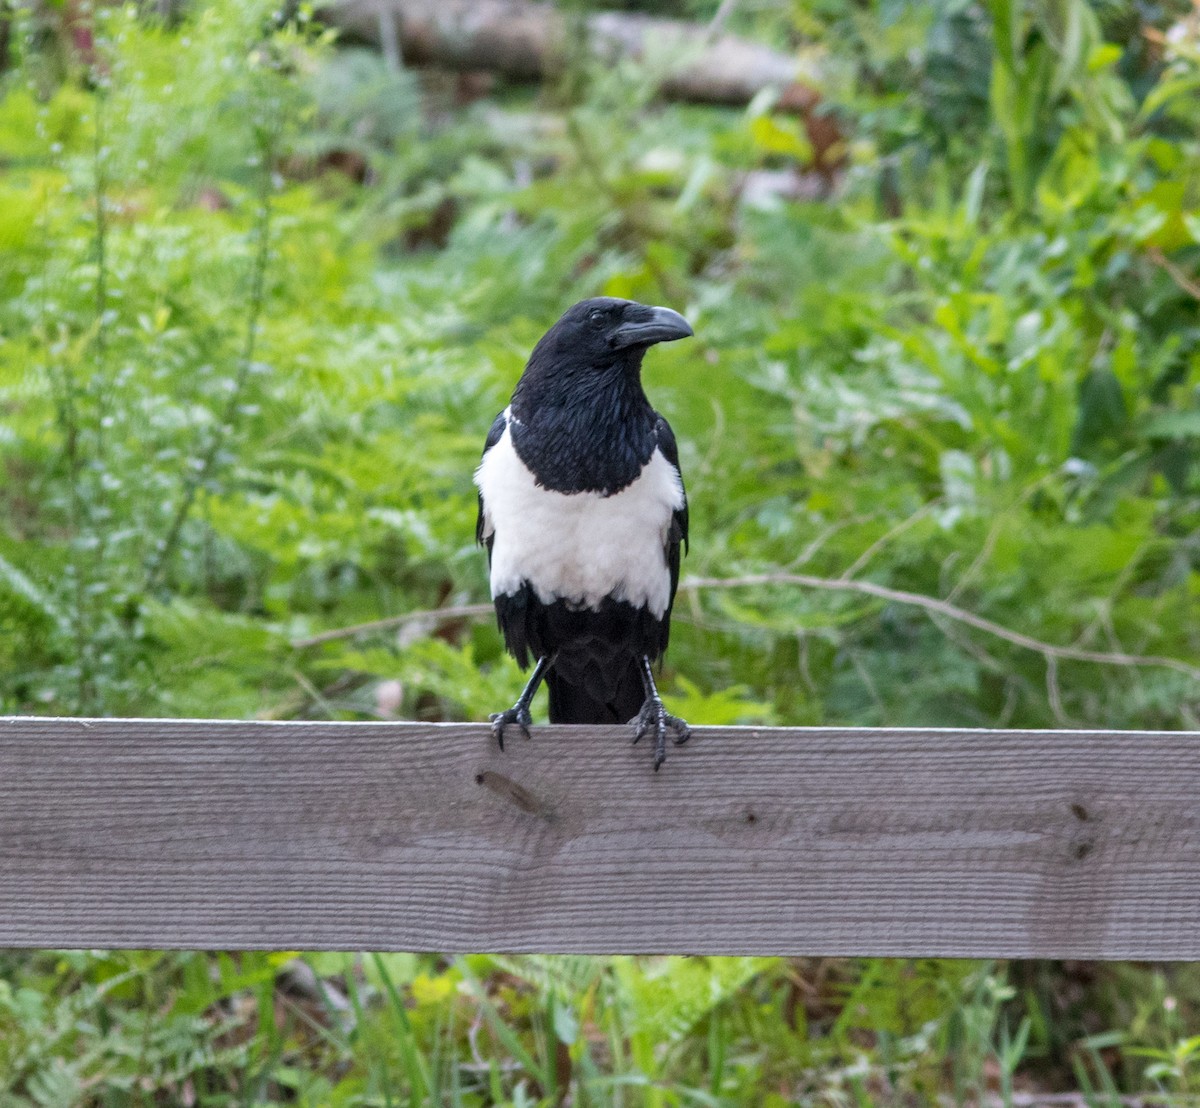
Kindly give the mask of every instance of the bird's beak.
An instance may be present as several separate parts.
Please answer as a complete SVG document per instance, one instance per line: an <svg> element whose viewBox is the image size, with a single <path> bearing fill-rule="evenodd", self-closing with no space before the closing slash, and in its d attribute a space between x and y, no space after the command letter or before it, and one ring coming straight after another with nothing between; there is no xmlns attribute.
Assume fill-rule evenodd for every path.
<svg viewBox="0 0 1200 1108"><path fill-rule="evenodd" d="M611 343L614 348L622 349L634 346L646 346L692 336L694 332L684 317L674 310L664 307L648 307L639 305L636 310L627 310L624 321L614 332Z"/></svg>

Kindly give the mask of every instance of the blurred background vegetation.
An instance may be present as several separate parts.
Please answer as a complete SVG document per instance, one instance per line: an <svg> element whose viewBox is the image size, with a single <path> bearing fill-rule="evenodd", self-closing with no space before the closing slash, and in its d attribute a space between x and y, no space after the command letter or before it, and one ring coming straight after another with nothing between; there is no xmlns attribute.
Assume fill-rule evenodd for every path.
<svg viewBox="0 0 1200 1108"><path fill-rule="evenodd" d="M663 684L669 707L695 723L1200 728L1200 14L1186 3L1061 0L754 0L718 6L726 29L794 54L822 97L802 118L765 92L742 109L664 102L657 94L668 60L597 62L582 48L538 86L403 68L394 56L340 42L308 8L222 1L174 5L0 4L0 713L474 720L514 699L522 678L476 606L487 599L470 473L536 337L576 298L602 293L673 305L689 316L698 340L654 351L645 374L650 397L675 425L692 505L693 543L681 597ZM1200 969L1176 967L859 960L554 958L74 952L0 955L0 1105L251 1104L677 1105L961 1103L1183 1103L1200 1089ZM706 25L717 0L661 0L642 9ZM405 612L465 608L392 626L313 638ZM965 612L1037 641L1033 646L961 621ZM563 3L574 36L585 9Z"/></svg>

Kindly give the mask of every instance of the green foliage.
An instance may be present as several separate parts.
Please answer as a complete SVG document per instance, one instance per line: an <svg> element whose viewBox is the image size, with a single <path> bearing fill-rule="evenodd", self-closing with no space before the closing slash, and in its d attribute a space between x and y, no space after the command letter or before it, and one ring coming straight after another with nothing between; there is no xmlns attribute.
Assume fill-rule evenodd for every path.
<svg viewBox="0 0 1200 1108"><path fill-rule="evenodd" d="M869 962L858 973L838 963L841 980L819 1003L846 1007L823 1038L815 1035L796 999L810 968L773 959L440 958L404 955L111 953L73 953L26 958L18 988L0 979L0 1103L11 1105L133 1104L140 1095L160 1102L340 1104L557 1105L571 1089L579 1101L600 1104L740 1104L776 1084L792 1084L840 1104L839 1089L856 1085L839 1067L853 1070L864 1028L886 1036L894 1076L910 1089L937 1082L920 1052L937 1035L961 1035L946 1018L962 981L969 1014L976 977L950 963ZM953 1019L973 1019L971 1048L987 1056L989 1028L968 1014ZM903 1006L895 1007L895 984L915 985Z"/></svg>
<svg viewBox="0 0 1200 1108"><path fill-rule="evenodd" d="M544 321L575 296L598 291L680 303L697 319L702 343L658 352L649 371L654 397L681 427L698 537L690 566L709 577L791 566L835 578L878 543L862 570L894 587L941 595L1051 643L1195 657L1187 602L1195 588L1197 331L1192 300L1156 259L1187 248L1195 141L1163 136L1186 107L1190 57L1182 46L1137 105L1090 10L999 9L992 100L972 110L995 142L996 164L944 149L937 188L907 186L902 217L880 222L855 166L839 205L738 202L747 174L807 157L807 139L759 103L745 115L652 105L653 80L628 69L585 68L540 115L518 94L430 119L413 79L362 53L336 54L307 23L273 26L269 14L211 5L171 32L121 9L96 14L105 63L91 86L49 82L34 50L12 76L0 113L8 193L0 233L11 244L0 356L7 422L3 595L8 644L0 700L9 710L359 715L371 711L374 682L400 680L406 715L479 715L520 681L486 627L289 651L290 638L399 610L479 599L482 564L469 539L478 430L503 400ZM1167 670L1059 666L897 607L789 588L685 595L671 661L697 721L1185 724L1195 718L1194 682ZM862 62L886 80L925 35L933 59L968 13L941 9L895 21ZM365 189L331 169L353 154L367 168ZM872 106L861 91L845 103L874 134ZM917 134L933 141L936 121L922 116Z"/></svg>
<svg viewBox="0 0 1200 1108"><path fill-rule="evenodd" d="M1200 683L1180 669L1059 660L915 607L840 588L849 579L939 599L1046 643L1200 663L1200 343L1194 275L1200 258L1200 44L1182 13L1084 0L850 4L821 0L734 15L746 27L796 43L821 74L842 141L825 154L837 180L807 172L813 136L763 96L745 112L658 104L652 67L577 62L541 93L502 87L472 105L363 51L336 49L303 8L284 22L270 5L217 0L165 27L136 6L95 8L89 56L54 5L14 15L11 69L0 68L0 712L355 718L477 718L514 698L522 680L488 620L420 621L298 648L297 639L407 611L478 603L487 596L470 479L486 429L547 322L579 296L606 293L674 304L694 322L698 341L654 351L645 371L651 395L677 428L692 505L693 544L684 573L728 583L680 593L664 685L672 707L695 723L1199 727ZM1012 1097L1015 1081L1085 1089L1097 1104L1127 1088L1181 1095L1197 1087L1196 975L1119 968L1081 982L1065 970L923 962L68 953L0 957L0 1105L241 1104L868 1104ZM805 574L839 588L735 582L777 572Z"/></svg>

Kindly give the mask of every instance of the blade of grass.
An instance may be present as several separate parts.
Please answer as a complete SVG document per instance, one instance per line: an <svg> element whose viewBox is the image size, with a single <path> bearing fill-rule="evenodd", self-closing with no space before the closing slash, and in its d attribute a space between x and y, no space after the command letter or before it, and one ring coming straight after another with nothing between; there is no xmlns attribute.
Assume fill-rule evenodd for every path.
<svg viewBox="0 0 1200 1108"><path fill-rule="evenodd" d="M509 1053L542 1088L550 1087L545 1073L541 1072L538 1064L495 1008L482 985L465 960L460 958L456 960L456 964L471 988L473 996L490 1028L500 1042Z"/></svg>
<svg viewBox="0 0 1200 1108"><path fill-rule="evenodd" d="M418 1108L425 1103L430 1091L430 1079L427 1065L416 1044L412 1026L405 1006L380 954L373 954L372 958L385 990L399 1033L399 1045L407 1074L409 1087L409 1101L413 1108Z"/></svg>

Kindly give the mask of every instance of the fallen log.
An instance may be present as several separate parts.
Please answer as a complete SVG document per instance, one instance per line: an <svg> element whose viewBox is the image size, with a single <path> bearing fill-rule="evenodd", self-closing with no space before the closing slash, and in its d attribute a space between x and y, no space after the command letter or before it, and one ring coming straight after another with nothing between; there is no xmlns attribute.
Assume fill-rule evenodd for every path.
<svg viewBox="0 0 1200 1108"><path fill-rule="evenodd" d="M349 40L371 44L399 61L460 71L490 71L521 80L538 80L563 70L573 23L558 8L531 0L333 0L321 9L321 18ZM666 65L659 92L667 98L700 103L745 105L767 87L779 89L777 109L808 116L821 97L801 71L801 60L787 53L697 24L624 12L595 12L580 19L590 52L609 63L624 58L674 59Z"/></svg>

